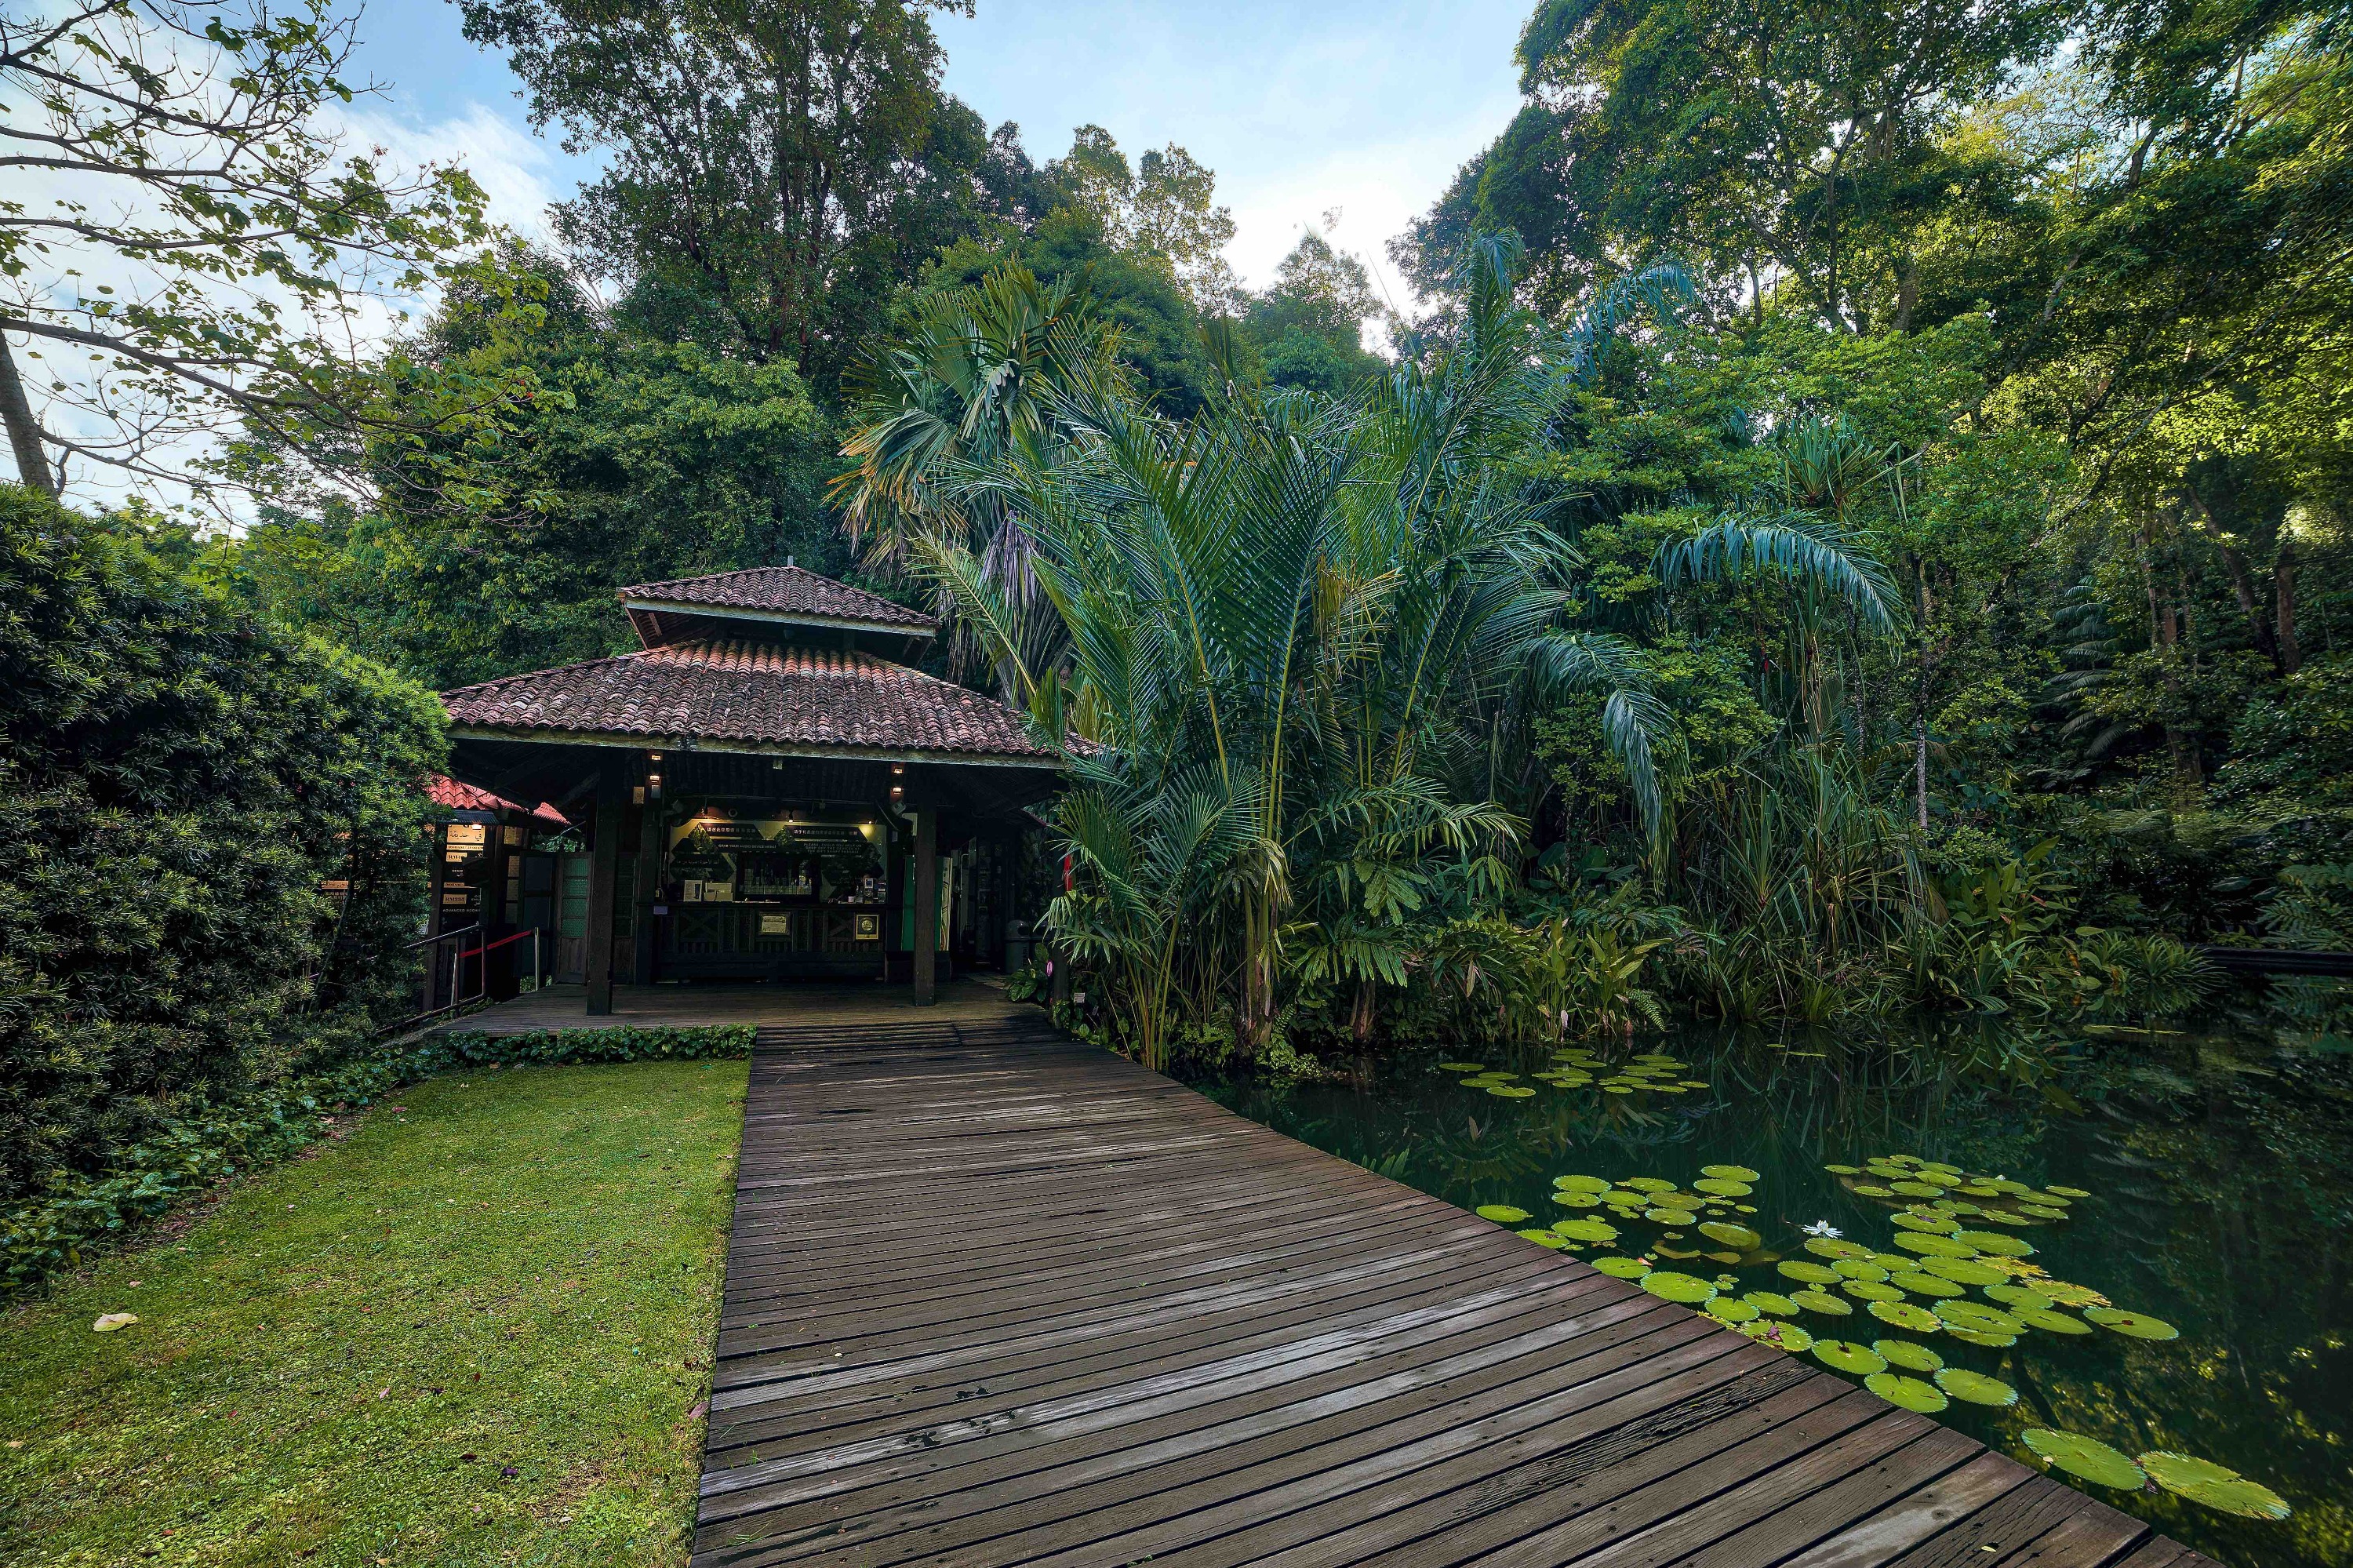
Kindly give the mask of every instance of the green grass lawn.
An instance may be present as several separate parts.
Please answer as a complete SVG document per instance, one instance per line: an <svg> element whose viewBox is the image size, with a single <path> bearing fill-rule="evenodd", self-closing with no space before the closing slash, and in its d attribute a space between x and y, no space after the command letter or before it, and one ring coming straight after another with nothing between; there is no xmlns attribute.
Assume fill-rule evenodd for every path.
<svg viewBox="0 0 2353 1568"><path fill-rule="evenodd" d="M683 1563L692 1516L711 1355L746 1066L733 1061L467 1071L411 1087L310 1158L248 1181L184 1234L113 1258L0 1320L0 1557L10 1564L595 1564ZM112 1310L137 1313L137 1325L101 1336L91 1322Z"/></svg>

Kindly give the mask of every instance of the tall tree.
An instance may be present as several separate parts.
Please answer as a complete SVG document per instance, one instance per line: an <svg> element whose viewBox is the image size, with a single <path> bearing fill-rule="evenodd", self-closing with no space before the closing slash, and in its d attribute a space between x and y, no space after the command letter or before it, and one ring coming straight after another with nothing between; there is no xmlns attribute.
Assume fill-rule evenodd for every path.
<svg viewBox="0 0 2353 1568"><path fill-rule="evenodd" d="M609 172L558 210L563 235L593 268L627 289L626 303L670 335L691 335L733 353L790 360L828 386L881 320L891 291L1008 187L1008 147L939 87L944 55L930 22L934 13L970 14L969 0L461 0L468 37L503 49L528 89L534 124L561 126L567 150L609 152Z"/></svg>
<svg viewBox="0 0 2353 1568"><path fill-rule="evenodd" d="M380 150L356 154L321 114L355 96L343 79L353 25L325 0L298 0L280 10L258 0L74 0L52 11L0 14L0 168L9 171L16 195L0 200L0 413L24 483L54 495L77 463L113 469L132 481L206 485L213 432L240 423L272 435L385 429L401 418L379 405L367 366L379 343L368 312L425 288L443 257L483 235L481 192L460 168L445 164L398 176L383 168ZM11 337L27 344L20 365Z"/></svg>

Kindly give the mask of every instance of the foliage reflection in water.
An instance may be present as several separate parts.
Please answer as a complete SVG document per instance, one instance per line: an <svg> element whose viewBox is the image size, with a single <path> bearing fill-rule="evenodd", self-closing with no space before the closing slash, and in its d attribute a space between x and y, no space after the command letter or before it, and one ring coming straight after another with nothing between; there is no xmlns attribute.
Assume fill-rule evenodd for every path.
<svg viewBox="0 0 2353 1568"><path fill-rule="evenodd" d="M2317 1568L2353 1562L2353 1074L2345 1056L2308 1056L2251 1027L2073 1041L1986 1021L1886 1029L1869 1040L1690 1030L1631 1049L1410 1051L1348 1083L1209 1085L1208 1093L1248 1116L1606 1268L1846 1375L2144 1518L2175 1538L2241 1568Z"/></svg>

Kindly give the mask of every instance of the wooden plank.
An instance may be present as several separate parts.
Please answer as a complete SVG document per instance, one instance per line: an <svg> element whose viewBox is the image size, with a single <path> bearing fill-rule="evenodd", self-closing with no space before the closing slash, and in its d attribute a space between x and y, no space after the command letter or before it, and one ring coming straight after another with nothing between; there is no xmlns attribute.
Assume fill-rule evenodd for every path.
<svg viewBox="0 0 2353 1568"><path fill-rule="evenodd" d="M1185 1564L1188 1568L1464 1563L1703 1568L2207 1568L2129 1519L1814 1368L1443 1203L1280 1137L1128 1063L1043 1033L1031 1016L921 1022L868 1017L763 1033L753 1065L693 1560L698 1568Z"/></svg>

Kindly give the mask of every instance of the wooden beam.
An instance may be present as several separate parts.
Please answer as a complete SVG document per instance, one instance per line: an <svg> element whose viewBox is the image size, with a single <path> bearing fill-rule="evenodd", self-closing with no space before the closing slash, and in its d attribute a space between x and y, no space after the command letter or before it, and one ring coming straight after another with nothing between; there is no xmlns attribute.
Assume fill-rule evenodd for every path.
<svg viewBox="0 0 2353 1568"><path fill-rule="evenodd" d="M625 797L622 769L616 759L602 766L596 781L585 963L588 1015L604 1016L612 1012L613 932L617 865L623 832Z"/></svg>
<svg viewBox="0 0 2353 1568"><path fill-rule="evenodd" d="M932 1005L936 1000L936 963L939 925L939 890L937 846L938 816L936 807L923 806L916 810L913 891L914 906L914 949L912 955L914 1001L919 1005Z"/></svg>

